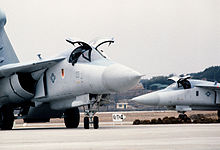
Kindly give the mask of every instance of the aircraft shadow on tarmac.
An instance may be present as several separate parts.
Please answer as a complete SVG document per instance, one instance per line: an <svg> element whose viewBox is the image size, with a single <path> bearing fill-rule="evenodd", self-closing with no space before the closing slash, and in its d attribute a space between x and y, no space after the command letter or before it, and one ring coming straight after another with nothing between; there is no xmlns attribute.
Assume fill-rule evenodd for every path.
<svg viewBox="0 0 220 150"><path fill-rule="evenodd" d="M12 131L15 130L13 131L22 130L65 130L63 129L68 130L83 130L81 129L86 130L82 127L74 128L58 127L27 127L29 128L24 127L22 128L16 128L12 129ZM114 127L100 127L98 130L103 129L107 129L112 128ZM97 129L90 128L92 129L88 129L91 130L95 130ZM5 131L10 131L8 130L2 130Z"/></svg>
<svg viewBox="0 0 220 150"><path fill-rule="evenodd" d="M15 131L22 130L85 130L84 127L81 126L77 128L73 128L59 127L19 127L18 129L18 127L11 129ZM86 130L98 130L113 129L128 128L134 128L138 126L130 125L108 125L106 126L107 125L99 127L99 129L95 129L92 127L89 129ZM4 131L8 131L10 130L6 130ZM146 125L145 127L147 127Z"/></svg>
<svg viewBox="0 0 220 150"><path fill-rule="evenodd" d="M11 130L64 130L62 129L70 130L68 128L62 127L39 127L27 128L23 127L25 128L16 128ZM5 130L8 131L10 130Z"/></svg>

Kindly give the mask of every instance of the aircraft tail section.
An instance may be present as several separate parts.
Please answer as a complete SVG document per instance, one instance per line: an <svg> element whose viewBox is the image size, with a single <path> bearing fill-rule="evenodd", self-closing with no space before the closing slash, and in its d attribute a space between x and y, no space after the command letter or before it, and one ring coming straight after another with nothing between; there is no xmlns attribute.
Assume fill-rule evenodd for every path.
<svg viewBox="0 0 220 150"><path fill-rule="evenodd" d="M19 61L10 42L5 31L4 27L6 23L6 17L4 13L0 10L0 66L2 66L8 64L14 63L18 63Z"/></svg>

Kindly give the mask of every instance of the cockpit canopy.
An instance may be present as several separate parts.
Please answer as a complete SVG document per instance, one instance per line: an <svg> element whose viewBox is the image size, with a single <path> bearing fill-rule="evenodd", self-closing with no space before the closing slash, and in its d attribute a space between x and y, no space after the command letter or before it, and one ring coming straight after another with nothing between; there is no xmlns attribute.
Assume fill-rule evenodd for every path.
<svg viewBox="0 0 220 150"><path fill-rule="evenodd" d="M192 88L192 86L189 80L187 80L191 77L188 76L184 77L179 77L181 78L174 77L169 79L174 81L176 82L172 84L165 89L168 89L176 90L181 89L188 89Z"/></svg>
<svg viewBox="0 0 220 150"><path fill-rule="evenodd" d="M190 89L191 87L191 83L186 79L181 80L177 81L178 87L183 87L183 89Z"/></svg>
<svg viewBox="0 0 220 150"><path fill-rule="evenodd" d="M77 62L91 62L100 59L105 59L106 57L103 53L98 50L98 47L103 44L106 43L112 43L115 42L110 40L106 41L103 41L102 39L101 43L95 44L97 45L92 46L84 42L80 41L73 41L69 39L65 40L70 43L74 46L76 45L74 44L78 44L79 46L73 50L69 57L69 63L72 63L73 67Z"/></svg>

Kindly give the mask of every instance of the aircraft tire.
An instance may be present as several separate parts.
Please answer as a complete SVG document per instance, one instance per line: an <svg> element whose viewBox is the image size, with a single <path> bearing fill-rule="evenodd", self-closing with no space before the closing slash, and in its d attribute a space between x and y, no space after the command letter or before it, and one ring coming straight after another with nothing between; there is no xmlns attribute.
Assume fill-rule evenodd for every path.
<svg viewBox="0 0 220 150"><path fill-rule="evenodd" d="M76 108L67 109L64 113L64 120L66 128L77 128L79 124L80 120L80 116L78 107L74 107Z"/></svg>
<svg viewBox="0 0 220 150"><path fill-rule="evenodd" d="M95 117L94 115L93 122L94 129L98 129L99 127L99 119L96 115Z"/></svg>
<svg viewBox="0 0 220 150"><path fill-rule="evenodd" d="M13 110L9 108L5 108L5 107L1 109L0 112L0 123L1 121L0 126L1 130L11 130L13 128L14 118Z"/></svg>
<svg viewBox="0 0 220 150"><path fill-rule="evenodd" d="M84 127L85 129L89 129L89 117L84 117Z"/></svg>

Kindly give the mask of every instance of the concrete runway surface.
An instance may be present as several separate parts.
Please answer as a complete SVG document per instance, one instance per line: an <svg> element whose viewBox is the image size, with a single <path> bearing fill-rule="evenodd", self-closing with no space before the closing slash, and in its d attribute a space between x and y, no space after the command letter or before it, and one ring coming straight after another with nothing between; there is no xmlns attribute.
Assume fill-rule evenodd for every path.
<svg viewBox="0 0 220 150"><path fill-rule="evenodd" d="M0 131L0 150L16 149L17 150L38 150L49 149L53 150L62 149L78 149L82 150L87 149L91 150L104 149L116 149L131 150L136 149L147 150L145 149L154 150L174 150L178 149L185 150L220 150L220 124L173 124L171 125L140 125L136 126L132 125L103 125L97 130L93 129L85 130L80 124L80 127L76 129L67 129L62 126L50 127L52 126L44 126L38 127L34 126L22 127L16 127L10 131Z"/></svg>

